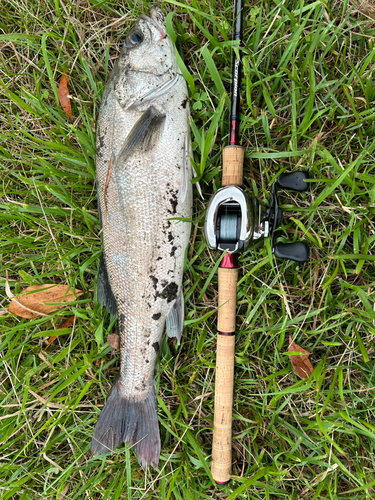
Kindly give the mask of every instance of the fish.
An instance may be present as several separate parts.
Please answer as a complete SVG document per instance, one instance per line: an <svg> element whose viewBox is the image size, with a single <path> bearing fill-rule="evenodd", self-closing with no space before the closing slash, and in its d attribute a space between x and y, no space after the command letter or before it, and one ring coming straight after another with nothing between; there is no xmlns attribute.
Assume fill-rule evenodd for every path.
<svg viewBox="0 0 375 500"><path fill-rule="evenodd" d="M169 337L176 337L179 345L183 329L184 317L183 277L185 256L190 236L192 212L192 154L190 132L190 115L187 85L177 66L175 47L167 33L164 16L160 9L152 8L149 16L141 15L127 34L118 59L104 90L97 123L96 154L96 182L102 241L102 251L97 284L97 300L113 315L118 317L120 344L120 370L94 429L91 446L93 456L112 452L124 442L132 446L142 467L158 466L161 448L154 375L162 338L166 328Z"/></svg>

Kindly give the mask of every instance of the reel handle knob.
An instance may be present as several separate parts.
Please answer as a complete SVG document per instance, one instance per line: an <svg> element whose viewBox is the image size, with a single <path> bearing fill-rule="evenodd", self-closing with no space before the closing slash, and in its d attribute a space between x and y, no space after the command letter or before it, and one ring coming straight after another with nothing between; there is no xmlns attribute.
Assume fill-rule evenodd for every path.
<svg viewBox="0 0 375 500"><path fill-rule="evenodd" d="M302 242L294 242L292 243L277 243L274 247L274 254L277 258L295 261L298 262L304 262L308 260L309 256L309 247L306 243Z"/></svg>
<svg viewBox="0 0 375 500"><path fill-rule="evenodd" d="M296 171L298 172L286 173L281 174L276 180L275 183L279 188L301 192L305 191L309 188L309 184L304 180L309 178L306 172L300 171Z"/></svg>

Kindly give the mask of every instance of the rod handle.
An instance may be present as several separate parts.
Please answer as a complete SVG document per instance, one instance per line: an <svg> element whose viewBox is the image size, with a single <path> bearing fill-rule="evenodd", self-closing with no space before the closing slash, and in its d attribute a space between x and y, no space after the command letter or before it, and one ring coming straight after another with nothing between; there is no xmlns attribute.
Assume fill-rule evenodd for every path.
<svg viewBox="0 0 375 500"><path fill-rule="evenodd" d="M233 396L234 368L236 305L238 268L218 268L219 293L218 328L215 385L214 424L211 471L214 481L218 484L225 484L231 479L232 451L232 418Z"/></svg>
<svg viewBox="0 0 375 500"><path fill-rule="evenodd" d="M219 484L225 484L231 479L232 453L232 417L233 395L234 363L235 335L225 336L218 333L217 340L217 352L216 365L215 388L214 421L214 426L212 450L212 459L211 470L214 481Z"/></svg>
<svg viewBox="0 0 375 500"><path fill-rule="evenodd" d="M223 150L223 171L222 184L223 186L232 185L242 186L243 182L243 173L244 151L244 147L237 145L226 146Z"/></svg>
<svg viewBox="0 0 375 500"><path fill-rule="evenodd" d="M231 333L235 332L236 318L236 300L237 290L238 268L219 268L218 271L218 332Z"/></svg>

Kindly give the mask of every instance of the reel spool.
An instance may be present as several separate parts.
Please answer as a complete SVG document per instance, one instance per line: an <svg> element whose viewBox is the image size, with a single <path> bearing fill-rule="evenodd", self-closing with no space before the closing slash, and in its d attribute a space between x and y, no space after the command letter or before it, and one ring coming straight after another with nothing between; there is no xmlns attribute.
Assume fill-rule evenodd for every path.
<svg viewBox="0 0 375 500"><path fill-rule="evenodd" d="M272 250L276 258L291 260L298 262L306 262L309 256L309 246L304 242L282 243L274 243L278 227L281 223L283 213L278 204L277 188L301 192L306 191L310 185L305 180L309 178L305 172L300 171L288 174L282 173L274 183L271 195L269 208L263 212L260 205L255 197L250 197L247 193L237 186L226 186L218 190L211 199L207 209L204 228L206 241L210 249L218 249L230 253L246 251L251 241L255 241L263 237L270 237Z"/></svg>
<svg viewBox="0 0 375 500"><path fill-rule="evenodd" d="M209 203L206 214L205 227L204 225L205 237L209 248L214 249L226 250L230 253L246 250L253 238L254 228L254 212L253 201L242 189L237 186L232 185L223 187L216 192Z"/></svg>

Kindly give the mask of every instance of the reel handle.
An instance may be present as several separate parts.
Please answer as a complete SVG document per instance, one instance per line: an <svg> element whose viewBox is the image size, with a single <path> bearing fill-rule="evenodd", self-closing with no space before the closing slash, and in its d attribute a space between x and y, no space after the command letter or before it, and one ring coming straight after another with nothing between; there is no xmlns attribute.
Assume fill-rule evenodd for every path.
<svg viewBox="0 0 375 500"><path fill-rule="evenodd" d="M294 242L292 243L278 243L274 245L274 253L275 257L282 259L295 261L296 262L304 262L308 260L309 256L309 246L304 242Z"/></svg>
<svg viewBox="0 0 375 500"><path fill-rule="evenodd" d="M289 173L283 173L276 179L275 183L277 187L289 190L301 192L306 191L309 187L309 183L304 181L309 178L306 172L300 171Z"/></svg>
<svg viewBox="0 0 375 500"><path fill-rule="evenodd" d="M271 224L272 222L271 237L271 247L276 258L277 258L299 262L306 262L309 257L309 246L304 242L282 243L274 244L275 237L282 218L282 211L278 205L277 194L277 188L280 188L300 192L306 191L309 187L309 183L305 181L310 178L307 173L302 171L296 171L298 172L284 173L279 176L274 183L271 198L271 206L272 208L269 213Z"/></svg>

